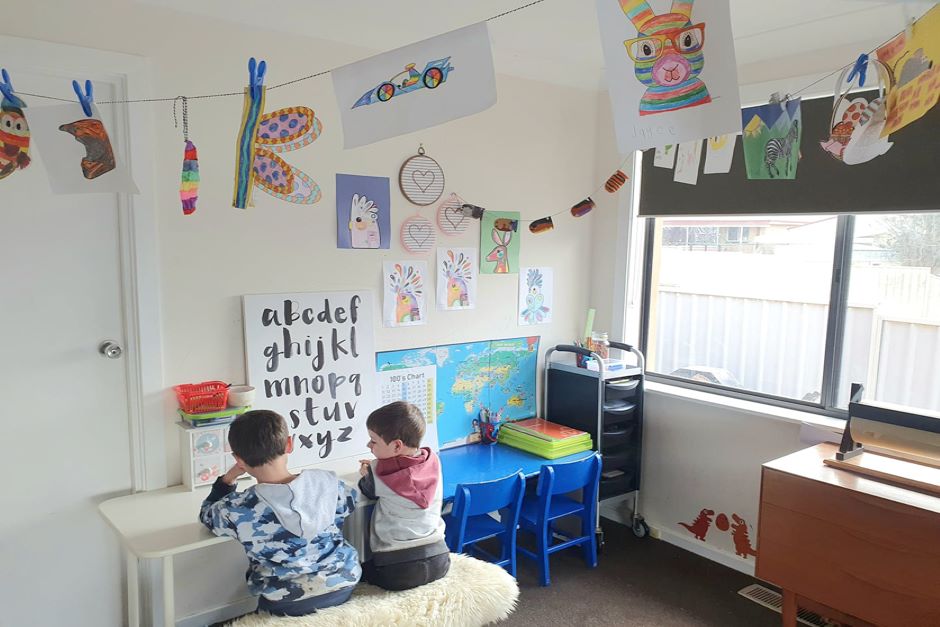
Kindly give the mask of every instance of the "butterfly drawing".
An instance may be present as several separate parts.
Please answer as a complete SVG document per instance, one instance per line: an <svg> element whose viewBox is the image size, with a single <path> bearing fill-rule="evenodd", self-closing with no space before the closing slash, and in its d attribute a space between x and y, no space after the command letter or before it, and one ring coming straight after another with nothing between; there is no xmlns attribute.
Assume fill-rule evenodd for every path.
<svg viewBox="0 0 940 627"><path fill-rule="evenodd" d="M317 139L322 131L322 125L312 109L302 106L284 108L267 114L263 114L265 99L263 80L267 65L263 60L258 65L253 58L249 62L249 85L245 90L243 114L237 142L236 170L233 206L243 209L250 205L252 188L257 187L279 199L298 204L314 204L321 199L321 191L319 185L303 172L285 161L279 154L303 148Z"/></svg>

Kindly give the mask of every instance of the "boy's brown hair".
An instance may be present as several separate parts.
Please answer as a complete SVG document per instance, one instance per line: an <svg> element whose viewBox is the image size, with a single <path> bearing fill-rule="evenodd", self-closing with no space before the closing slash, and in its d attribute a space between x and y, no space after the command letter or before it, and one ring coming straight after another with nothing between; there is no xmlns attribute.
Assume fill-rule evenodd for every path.
<svg viewBox="0 0 940 627"><path fill-rule="evenodd" d="M400 439L406 446L416 448L420 446L426 427L426 421L420 409L413 404L403 401L396 401L373 411L368 417L366 422L367 428L379 436L387 443Z"/></svg>
<svg viewBox="0 0 940 627"><path fill-rule="evenodd" d="M231 423L228 436L228 441L234 455L241 459L245 464L251 467L261 466L284 454L290 437L286 421L280 414L269 410L253 410L240 415Z"/></svg>

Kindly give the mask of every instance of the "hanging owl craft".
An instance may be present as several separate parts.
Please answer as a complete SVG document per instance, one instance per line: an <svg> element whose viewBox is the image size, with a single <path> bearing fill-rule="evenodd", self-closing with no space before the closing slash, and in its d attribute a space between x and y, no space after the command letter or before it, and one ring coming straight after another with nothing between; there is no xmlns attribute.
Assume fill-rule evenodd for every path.
<svg viewBox="0 0 940 627"><path fill-rule="evenodd" d="M6 178L18 169L25 169L32 162L29 155L30 137L30 132L23 110L27 106L20 98L11 94L12 98L8 98L5 94L0 103L0 179Z"/></svg>
<svg viewBox="0 0 940 627"><path fill-rule="evenodd" d="M710 103L711 97L705 83L698 78L704 67L705 23L693 23L691 18L694 0L673 0L669 13L655 15L646 0L619 0L622 10L637 29L639 36L624 42L628 54L634 63L635 76L647 89L640 101L639 112L641 116L682 109Z"/></svg>

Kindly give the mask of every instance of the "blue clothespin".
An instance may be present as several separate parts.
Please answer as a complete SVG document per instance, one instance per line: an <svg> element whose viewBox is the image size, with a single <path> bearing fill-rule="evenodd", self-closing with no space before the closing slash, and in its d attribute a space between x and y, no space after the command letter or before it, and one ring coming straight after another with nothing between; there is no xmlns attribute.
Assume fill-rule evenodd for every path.
<svg viewBox="0 0 940 627"><path fill-rule="evenodd" d="M0 69L0 93L3 97L2 100L6 100L12 105L19 108L23 108L26 106L24 102L15 95L13 86L8 73L5 69Z"/></svg>
<svg viewBox="0 0 940 627"><path fill-rule="evenodd" d="M80 85L76 80L72 80L72 85L84 112L87 117L93 117L91 106L94 101L93 92L93 86L90 80L85 80L85 92L83 93Z"/></svg>
<svg viewBox="0 0 940 627"><path fill-rule="evenodd" d="M859 76L859 86L864 87L866 80L866 74L869 61L869 56L866 52L859 55L859 56L847 79L850 85L855 77Z"/></svg>
<svg viewBox="0 0 940 627"><path fill-rule="evenodd" d="M257 63L255 58L251 57L248 62L249 76L249 86L252 99L259 99L261 95L261 90L266 72L266 62L263 60Z"/></svg>

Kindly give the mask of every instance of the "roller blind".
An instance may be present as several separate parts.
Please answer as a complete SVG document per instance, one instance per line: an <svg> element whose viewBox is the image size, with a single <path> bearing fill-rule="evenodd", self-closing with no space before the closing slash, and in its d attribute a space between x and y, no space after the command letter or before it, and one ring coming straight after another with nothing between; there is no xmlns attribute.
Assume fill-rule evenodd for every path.
<svg viewBox="0 0 940 627"><path fill-rule="evenodd" d="M821 149L819 142L828 139L833 98L821 98L802 101L803 132L801 146L802 157L795 180L747 180L741 137L737 140L731 171L727 174L699 174L697 186L673 182L673 170L653 167L654 150L645 151L642 162L639 215L646 217L783 214L824 214L940 211L940 106L934 107L927 115L890 136L894 145L887 153L864 164L848 166L830 156ZM871 99L876 95L870 91L859 94Z"/></svg>

